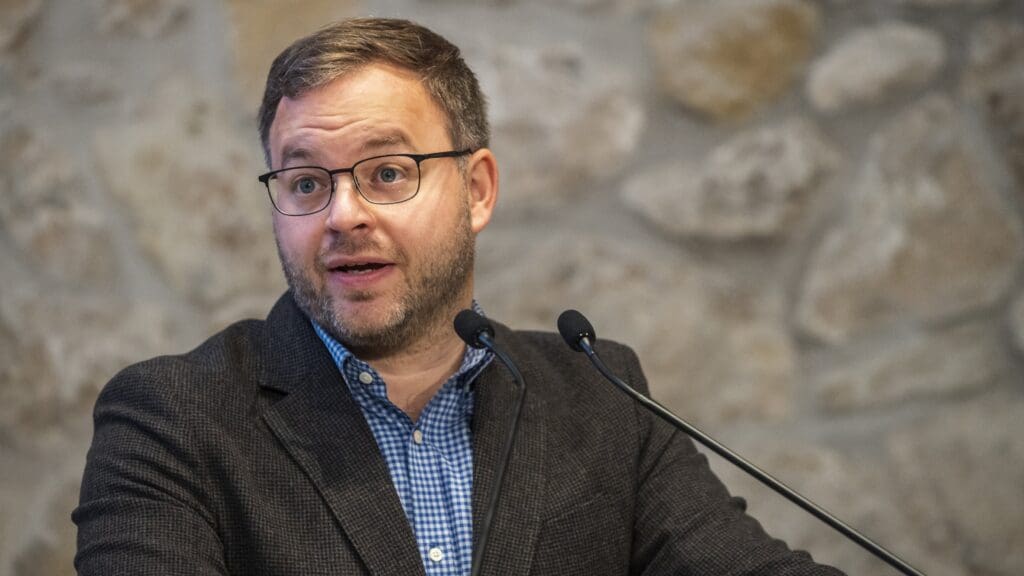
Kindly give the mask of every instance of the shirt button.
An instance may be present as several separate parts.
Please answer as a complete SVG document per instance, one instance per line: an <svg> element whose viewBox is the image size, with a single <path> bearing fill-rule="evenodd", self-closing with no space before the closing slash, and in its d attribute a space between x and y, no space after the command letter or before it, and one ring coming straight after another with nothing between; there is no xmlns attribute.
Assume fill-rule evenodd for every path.
<svg viewBox="0 0 1024 576"><path fill-rule="evenodd" d="M443 560L444 556L443 552L440 548L436 547L429 550L428 557L434 562L439 562Z"/></svg>
<svg viewBox="0 0 1024 576"><path fill-rule="evenodd" d="M364 384L371 384L374 380L372 375L368 372L364 371L359 373L359 380Z"/></svg>
<svg viewBox="0 0 1024 576"><path fill-rule="evenodd" d="M413 433L413 441L418 445L423 443L423 434L421 430L420 429L416 429Z"/></svg>

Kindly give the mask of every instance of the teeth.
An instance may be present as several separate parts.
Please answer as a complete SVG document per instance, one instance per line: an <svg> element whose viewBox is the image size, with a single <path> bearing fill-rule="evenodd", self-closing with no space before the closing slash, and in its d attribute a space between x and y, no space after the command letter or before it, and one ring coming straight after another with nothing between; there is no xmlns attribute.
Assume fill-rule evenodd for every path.
<svg viewBox="0 0 1024 576"><path fill-rule="evenodd" d="M358 264L353 264L340 266L337 270L347 273L362 273L367 272L381 268L384 265L373 263L362 263Z"/></svg>

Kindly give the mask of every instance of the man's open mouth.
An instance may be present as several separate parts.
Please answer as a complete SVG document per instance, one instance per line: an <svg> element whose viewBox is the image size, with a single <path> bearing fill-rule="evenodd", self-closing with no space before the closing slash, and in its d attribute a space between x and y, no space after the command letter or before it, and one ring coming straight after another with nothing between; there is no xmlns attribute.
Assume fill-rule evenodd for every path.
<svg viewBox="0 0 1024 576"><path fill-rule="evenodd" d="M347 264L330 269L333 271L348 274L363 274L375 271L388 266L388 264L380 263L357 263L353 264Z"/></svg>

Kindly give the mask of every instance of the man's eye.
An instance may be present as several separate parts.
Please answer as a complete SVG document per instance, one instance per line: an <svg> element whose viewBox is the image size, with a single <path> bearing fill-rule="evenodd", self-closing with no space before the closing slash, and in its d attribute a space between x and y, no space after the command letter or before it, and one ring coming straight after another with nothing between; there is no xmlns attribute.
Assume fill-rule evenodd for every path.
<svg viewBox="0 0 1024 576"><path fill-rule="evenodd" d="M298 194L307 195L312 194L318 191L320 184L312 177L305 176L296 180L293 186L293 190Z"/></svg>
<svg viewBox="0 0 1024 576"><path fill-rule="evenodd" d="M400 167L394 166L381 166L376 172L374 180L379 183L384 184L393 184L405 179L405 172Z"/></svg>

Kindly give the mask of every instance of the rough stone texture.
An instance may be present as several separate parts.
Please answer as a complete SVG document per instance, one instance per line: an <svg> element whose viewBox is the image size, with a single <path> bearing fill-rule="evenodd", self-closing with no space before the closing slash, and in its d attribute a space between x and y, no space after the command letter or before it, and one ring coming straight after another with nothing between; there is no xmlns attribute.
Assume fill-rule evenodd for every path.
<svg viewBox="0 0 1024 576"><path fill-rule="evenodd" d="M968 54L968 65L962 81L962 90L967 97L980 102L987 114L990 123L1001 138L1002 150L1017 174L1018 181L1024 183L1024 24L1018 21L989 19L982 21L971 30Z"/></svg>
<svg viewBox="0 0 1024 576"><path fill-rule="evenodd" d="M904 404L915 399L974 392L992 384L1010 371L1010 365L998 329L985 324L973 324L936 334L920 333L904 336L882 349L857 357L847 365L838 367L823 377L818 390L819 402L828 410L841 412L878 406L891 406Z"/></svg>
<svg viewBox="0 0 1024 576"><path fill-rule="evenodd" d="M744 418L775 420L786 416L791 408L791 390L795 369L795 352L792 342L778 321L775 303L760 301L731 287L714 285L696 265L669 252L593 235L571 237L558 234L529 241L519 235L495 238L494 233L481 248L479 299L490 316L499 320L506 319L516 327L553 330L558 313L567 308L577 308L590 317L600 337L630 343L638 351L655 394L662 402L707 421L728 421ZM512 263L499 251L490 249L491 242L509 247L519 256ZM646 257L638 260L637 253L646 253ZM537 299L538 293L551 296Z"/></svg>
<svg viewBox="0 0 1024 576"><path fill-rule="evenodd" d="M968 74L983 76L989 74L999 76L1012 71L1007 69L1019 62L1024 44L1024 23L1014 21L991 19L984 19L971 29L968 47Z"/></svg>
<svg viewBox="0 0 1024 576"><path fill-rule="evenodd" d="M111 238L107 231L103 213L86 195L82 187L82 175L76 172L63 150L58 149L38 133L23 126L14 126L0 135L0 195L4 200L0 204L0 232L7 235L29 265L61 281L84 287L113 281L118 267Z"/></svg>
<svg viewBox="0 0 1024 576"><path fill-rule="evenodd" d="M33 420L53 404L52 400L59 385L43 343L37 339L29 339L19 333L18 327L5 316L0 316L0 445L9 445L21 430L36 428ZM51 410L60 410L57 404Z"/></svg>
<svg viewBox="0 0 1024 576"><path fill-rule="evenodd" d="M358 0L304 0L300 9L296 9L296 3L286 0L226 0L232 26L232 35L237 77L247 110L255 117L262 98L264 85L273 59L286 47L294 41L333 21L344 17L361 15L362 2Z"/></svg>
<svg viewBox="0 0 1024 576"><path fill-rule="evenodd" d="M810 263L797 309L798 321L809 334L836 344L863 330L899 319L936 319L992 304L1007 290L1021 258L1021 227L1017 216L1010 211L987 172L968 127L947 98L930 96L905 111L872 139L864 166L850 193L844 219L826 234Z"/></svg>
<svg viewBox="0 0 1024 576"><path fill-rule="evenodd" d="M1004 0L900 0L901 2L928 7L940 8L954 6L984 6L996 4Z"/></svg>
<svg viewBox="0 0 1024 576"><path fill-rule="evenodd" d="M105 0L102 8L99 22L101 30L108 32L112 31L123 32L146 39L155 39L183 22L188 12L187 6L184 0Z"/></svg>
<svg viewBox="0 0 1024 576"><path fill-rule="evenodd" d="M528 202L534 206L559 200L571 192L574 184L604 180L614 175L630 161L640 139L645 121L644 110L629 85L627 72L620 70L610 70L587 60L582 46L570 44L554 44L543 46L502 46L493 51L477 71L483 89L490 99L494 149L502 158L503 206L514 208Z"/></svg>
<svg viewBox="0 0 1024 576"><path fill-rule="evenodd" d="M284 288L272 241L268 200L254 177L261 169L224 119L224 114L194 83L179 78L168 82L130 123L98 131L96 153L104 182L127 209L141 245L162 270L171 286L196 302L220 313L248 316L265 313L264 306Z"/></svg>
<svg viewBox="0 0 1024 576"><path fill-rule="evenodd" d="M111 314L109 305L101 298L88 299L80 297L72 304L66 296L54 293L41 295L21 292L16 294L6 294L0 316L0 445L29 446L45 440L46 436L61 433L71 416L88 415L96 394L115 373L128 364L157 354L171 352L172 334L182 331L180 323L170 317L168 311L152 303L119 301L119 314Z"/></svg>
<svg viewBox="0 0 1024 576"><path fill-rule="evenodd" d="M666 10L652 19L650 41L662 88L675 100L689 109L718 120L741 118L782 93L799 73L801 67L812 49L819 25L819 14L814 5L800 0L727 0L715 2L686 3Z"/></svg>
<svg viewBox="0 0 1024 576"><path fill-rule="evenodd" d="M1015 346L1020 353L1024 353L1024 292L1020 292L1015 298L1010 309L1009 323L1013 334Z"/></svg>
<svg viewBox="0 0 1024 576"><path fill-rule="evenodd" d="M0 4L0 51L9 49L18 43L38 17L43 4L42 0L6 0Z"/></svg>
<svg viewBox="0 0 1024 576"><path fill-rule="evenodd" d="M70 481L53 493L53 501L46 512L44 533L34 537L28 545L20 551L13 563L13 576L50 576L67 573L73 564L77 532L74 525L68 519L68 511L77 506L79 489L78 482Z"/></svg>
<svg viewBox="0 0 1024 576"><path fill-rule="evenodd" d="M817 185L837 164L840 156L812 124L800 119L790 119L780 124L741 133L713 150L708 157L696 164L684 165L675 162L645 170L626 182L622 196L625 204L648 218L663 231L676 236L689 236L720 240L737 240L772 237L784 233L803 212Z"/></svg>
<svg viewBox="0 0 1024 576"><path fill-rule="evenodd" d="M55 67L49 80L55 92L66 105L94 105L109 102L115 99L117 95L114 76L111 70L102 64L82 62L63 63Z"/></svg>
<svg viewBox="0 0 1024 576"><path fill-rule="evenodd" d="M899 22L886 22L879 25L852 32L812 65L807 84L807 94L813 105L822 111L835 111L855 105L875 103L894 91L922 85L932 78L943 65L946 59L943 40L938 34L921 27Z"/></svg>
<svg viewBox="0 0 1024 576"><path fill-rule="evenodd" d="M656 397L933 576L1015 576L1024 573L1020 551L1024 364L1024 276L1019 269L1024 165L1024 4L1016 0L755 1L675 0L315 0L298 5L286 0L90 0L86 2L0 0L0 575L72 574L73 528L68 521L92 431L90 414L97 390L121 367L150 356L190 349L228 321L265 314L281 287L264 190L253 178L262 169L253 120L267 69L278 48L341 15L400 15L437 28L463 50L490 99L502 190L495 219L480 238L476 292L489 314L514 326L552 328L560 310L577 306L593 318L601 337L625 341L640 354ZM811 56L821 62L857 34L892 25L931 31L949 53L924 86L957 99L931 98L900 112L924 87L892 88L833 113L817 109L807 96ZM850 574L894 574L799 510L716 460L716 468L768 529ZM676 183L663 196L692 194L684 217L658 205L659 180ZM906 56L901 48L850 69L881 74ZM623 203L623 189L633 189L648 216L638 217ZM651 220L670 227L686 221L686 234L663 234ZM843 76L828 91L850 90Z"/></svg>
<svg viewBox="0 0 1024 576"><path fill-rule="evenodd" d="M4 93L0 92L0 125L7 125L11 119L15 105L14 98ZM0 82L4 81L5 77L2 70L2 65L0 65Z"/></svg>
<svg viewBox="0 0 1024 576"><path fill-rule="evenodd" d="M894 473L901 505L911 520L913 533L932 550L943 550L950 556L959 560L970 574L1017 574L1024 565L1024 549L1019 545L1024 539L1024 500L1020 496L1020 487L1024 485L1024 437L1019 432L1019 424L1024 418L1024 401L1018 393L987 398L972 404L943 408L937 413L897 434L889 442L890 459L887 465Z"/></svg>
<svg viewBox="0 0 1024 576"><path fill-rule="evenodd" d="M882 467L884 462L862 454L849 457L830 447L801 438L773 435L769 438L747 435L736 439L722 438L729 446L778 479L867 536L893 550L929 575L970 576L965 570L951 569L950 554L939 554L930 559L931 552L916 543L915 535L909 529L909 520L900 512L901 506ZM758 519L769 533L784 540L793 548L810 551L816 560L840 567L848 574L896 574L893 570L828 526L769 489L731 464L715 457L711 465L733 494L751 501L748 511Z"/></svg>

